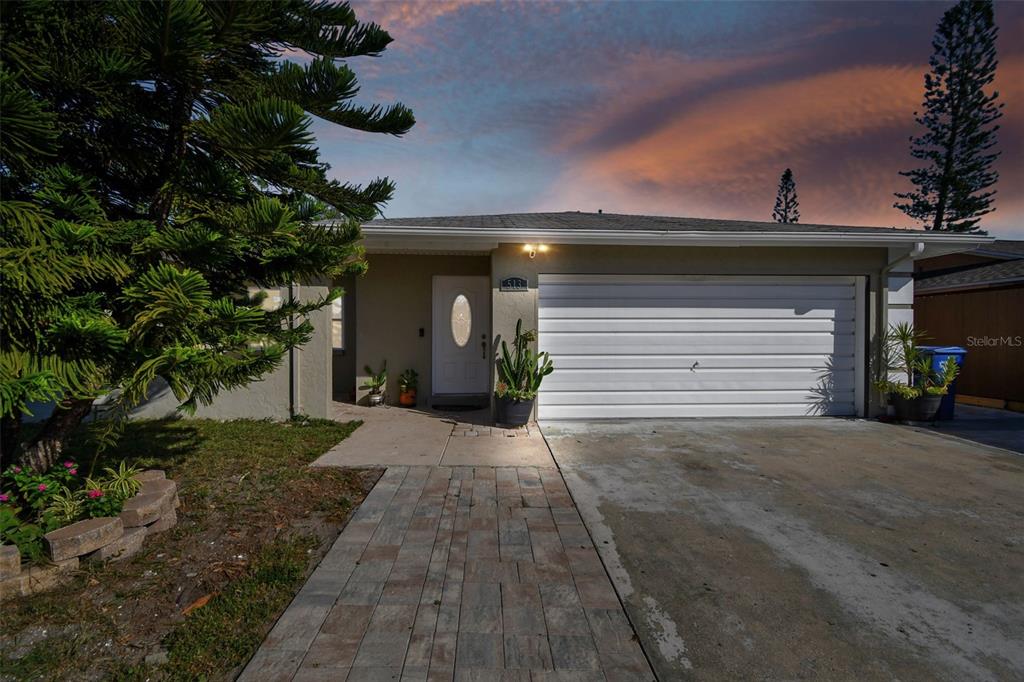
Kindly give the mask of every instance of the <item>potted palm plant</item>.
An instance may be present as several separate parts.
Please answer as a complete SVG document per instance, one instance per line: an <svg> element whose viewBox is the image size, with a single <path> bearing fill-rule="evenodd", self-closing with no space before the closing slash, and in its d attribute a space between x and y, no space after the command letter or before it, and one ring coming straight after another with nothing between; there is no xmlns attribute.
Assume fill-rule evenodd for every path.
<svg viewBox="0 0 1024 682"><path fill-rule="evenodd" d="M883 343L882 374L875 382L876 387L882 392L893 407L896 418L901 421L932 421L935 417L943 397L959 372L959 367L954 358L950 357L937 369L933 368L931 355L920 347L926 336L916 330L908 322L890 326ZM900 378L893 379L894 374Z"/></svg>
<svg viewBox="0 0 1024 682"><path fill-rule="evenodd" d="M501 344L501 352L497 363L498 379L495 390L496 406L496 421L501 424L520 426L526 424L531 414L536 396L544 377L552 373L553 365L547 352L536 354L529 347L536 339L536 331L522 331L522 318L517 321L512 352L504 340Z"/></svg>
<svg viewBox="0 0 1024 682"><path fill-rule="evenodd" d="M417 402L418 373L412 368L406 370L400 375L398 384L400 393L399 398L400 405L407 407L415 407Z"/></svg>
<svg viewBox="0 0 1024 682"><path fill-rule="evenodd" d="M378 406L384 402L384 391L387 379L386 359L382 364L380 371L376 372L368 365L364 367L367 377L366 382L359 388L369 390L368 400L369 406Z"/></svg>

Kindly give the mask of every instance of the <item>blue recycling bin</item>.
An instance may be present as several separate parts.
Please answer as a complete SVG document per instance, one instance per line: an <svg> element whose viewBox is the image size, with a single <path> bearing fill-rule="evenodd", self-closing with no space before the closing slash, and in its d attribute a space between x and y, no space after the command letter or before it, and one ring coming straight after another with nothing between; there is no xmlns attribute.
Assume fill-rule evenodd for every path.
<svg viewBox="0 0 1024 682"><path fill-rule="evenodd" d="M931 366L934 372L940 372L943 365L949 357L953 357L961 371L963 370L964 359L967 353L966 349L956 346L920 346L919 348L931 357ZM948 389L947 395L943 396L937 416L937 420L950 420L954 419L955 400L956 390L958 380L954 380Z"/></svg>

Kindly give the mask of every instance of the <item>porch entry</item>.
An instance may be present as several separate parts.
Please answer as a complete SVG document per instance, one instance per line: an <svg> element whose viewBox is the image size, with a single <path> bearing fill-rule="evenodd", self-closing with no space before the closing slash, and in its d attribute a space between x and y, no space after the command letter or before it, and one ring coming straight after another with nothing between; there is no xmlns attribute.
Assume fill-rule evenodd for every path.
<svg viewBox="0 0 1024 682"><path fill-rule="evenodd" d="M490 333L490 285L488 276L433 276L432 329L432 391L434 397L485 396L489 393L491 364Z"/></svg>

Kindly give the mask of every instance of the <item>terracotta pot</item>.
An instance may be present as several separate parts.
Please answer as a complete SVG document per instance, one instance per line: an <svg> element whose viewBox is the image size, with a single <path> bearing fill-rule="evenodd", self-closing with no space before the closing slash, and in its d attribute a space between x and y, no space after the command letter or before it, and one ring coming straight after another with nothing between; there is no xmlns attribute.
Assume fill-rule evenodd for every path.
<svg viewBox="0 0 1024 682"><path fill-rule="evenodd" d="M401 406L410 407L415 407L417 403L417 394L415 389L410 389L401 392L400 394L399 401Z"/></svg>

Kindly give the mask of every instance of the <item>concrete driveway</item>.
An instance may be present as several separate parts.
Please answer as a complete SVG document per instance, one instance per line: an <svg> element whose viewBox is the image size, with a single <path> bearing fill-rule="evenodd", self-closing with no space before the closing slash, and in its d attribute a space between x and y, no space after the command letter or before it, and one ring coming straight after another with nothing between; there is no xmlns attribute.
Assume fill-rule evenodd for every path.
<svg viewBox="0 0 1024 682"><path fill-rule="evenodd" d="M773 419L571 424L548 424L543 432L660 679L812 679L901 680L1024 679L1024 457L918 430L866 421Z"/></svg>

